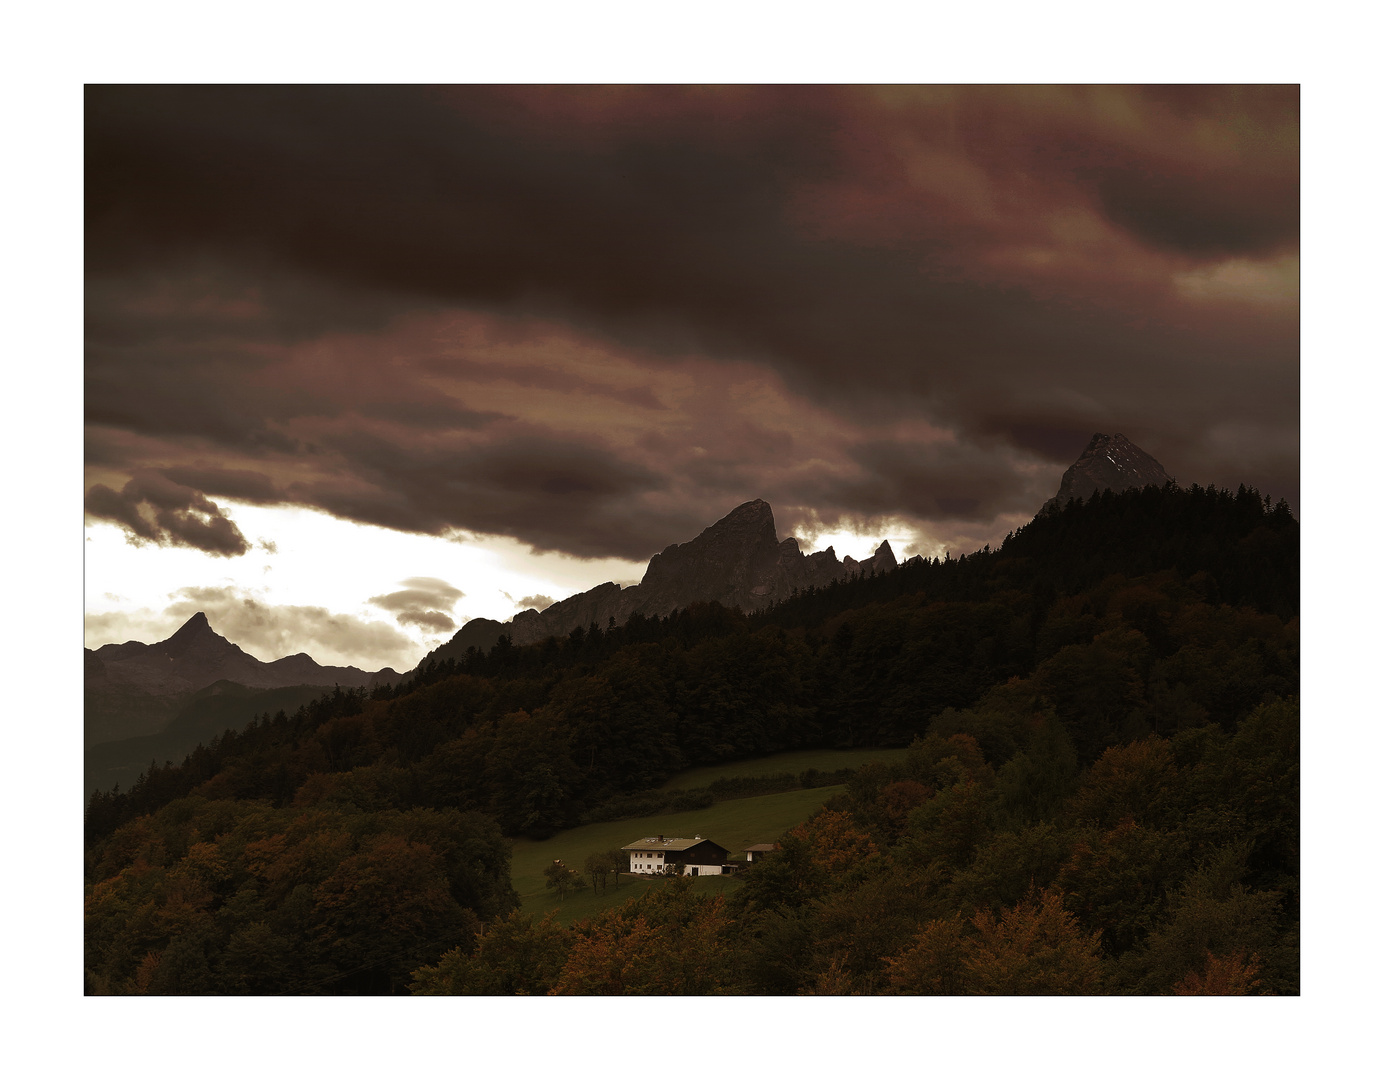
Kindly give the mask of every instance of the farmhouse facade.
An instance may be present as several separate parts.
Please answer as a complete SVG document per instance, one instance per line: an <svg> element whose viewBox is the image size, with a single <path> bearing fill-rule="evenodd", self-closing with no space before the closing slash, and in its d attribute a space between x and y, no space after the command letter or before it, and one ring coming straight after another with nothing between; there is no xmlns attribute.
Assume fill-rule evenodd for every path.
<svg viewBox="0 0 1384 1080"><path fill-rule="evenodd" d="M671 872L673 867L683 865L683 874L694 876L720 875L723 871L723 866L730 854L729 850L714 842L697 836L692 839L660 836L646 837L625 846L621 849L629 853L631 874L659 874Z"/></svg>

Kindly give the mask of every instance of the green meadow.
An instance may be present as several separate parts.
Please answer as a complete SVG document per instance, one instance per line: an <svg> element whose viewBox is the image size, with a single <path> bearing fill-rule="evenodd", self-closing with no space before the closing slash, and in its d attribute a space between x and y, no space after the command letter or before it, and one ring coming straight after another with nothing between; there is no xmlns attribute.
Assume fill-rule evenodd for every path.
<svg viewBox="0 0 1384 1080"><path fill-rule="evenodd" d="M602 895L596 895L590 885L570 895L560 905L554 892L548 890L542 872L555 858L581 873L587 855L627 845L646 836L706 837L729 849L733 858L740 858L745 846L771 842L805 819L845 788L837 785L720 802L704 809L587 825L564 831L544 841L513 840L512 879L524 911L541 915L554 909L565 926L625 900L646 888L663 886L666 882L622 874L619 888L611 887ZM693 885L700 892L730 891L740 886L734 876L698 878ZM774 766L775 757L755 761L760 768L744 775L762 775L791 770ZM777 755L785 758L809 755Z"/></svg>

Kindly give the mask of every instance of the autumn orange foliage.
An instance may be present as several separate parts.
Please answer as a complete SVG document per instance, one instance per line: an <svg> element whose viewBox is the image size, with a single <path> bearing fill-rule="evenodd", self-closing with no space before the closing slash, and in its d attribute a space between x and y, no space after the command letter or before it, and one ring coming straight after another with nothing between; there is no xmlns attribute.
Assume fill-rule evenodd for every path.
<svg viewBox="0 0 1384 1080"><path fill-rule="evenodd" d="M841 873L877 852L877 848L868 835L857 827L848 812L827 810L791 831L791 835L807 842L811 852L811 860L814 866L832 875Z"/></svg>
<svg viewBox="0 0 1384 1080"><path fill-rule="evenodd" d="M1251 994L1261 982L1255 977L1260 969L1260 961L1256 955L1246 959L1242 952L1220 958L1208 951L1205 973L1191 971L1173 987L1173 994L1181 996L1234 996Z"/></svg>
<svg viewBox="0 0 1384 1080"><path fill-rule="evenodd" d="M690 896L678 884L642 907L636 899L579 926L576 939L551 994L611 995L630 994L705 994L727 989L731 951L729 945L730 920L723 895L708 899Z"/></svg>
<svg viewBox="0 0 1384 1080"><path fill-rule="evenodd" d="M998 919L988 911L979 911L968 923L959 916L931 921L919 931L912 947L897 957L887 958L891 985L897 993L1011 995L1091 994L1100 992L1101 974L1099 950L1100 932L1086 934L1072 915L1063 909L1061 892L1044 890L1003 911Z"/></svg>

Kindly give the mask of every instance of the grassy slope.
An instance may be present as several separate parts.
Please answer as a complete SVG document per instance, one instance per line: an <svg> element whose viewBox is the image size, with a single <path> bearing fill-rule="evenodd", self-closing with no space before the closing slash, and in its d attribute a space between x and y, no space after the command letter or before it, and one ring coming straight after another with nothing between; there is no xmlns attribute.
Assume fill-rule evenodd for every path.
<svg viewBox="0 0 1384 1080"><path fill-rule="evenodd" d="M748 845L771 842L793 826L800 823L843 788L838 786L800 790L718 803L706 809L589 825L565 831L545 841L515 840L513 849L512 880L522 899L523 910L540 915L557 908L562 924L569 924L636 895L635 890L659 886L622 874L620 887L598 897L589 886L559 905L555 894L546 890L542 872L555 858L581 872L587 854L623 846L648 835L688 836L701 835L727 847L735 857ZM716 891L738 887L735 879L698 879L698 891ZM788 770L767 768L747 774L756 775ZM758 759L762 765L775 759Z"/></svg>
<svg viewBox="0 0 1384 1080"><path fill-rule="evenodd" d="M664 784L660 790L680 790L704 787L720 778L762 777L785 773L799 774L812 767L825 773L844 768L856 768L870 761L891 760L900 758L907 753L906 748L878 748L871 749L811 750L793 751L752 759L696 768L679 773Z"/></svg>
<svg viewBox="0 0 1384 1080"><path fill-rule="evenodd" d="M521 908L540 917L550 911L557 911L557 920L561 925L570 926L607 908L616 906L646 890L667 887L671 880L666 878L644 879L622 874L618 889L612 885L604 895L596 895L589 886L559 904L554 893L525 898ZM699 893L729 892L740 887L741 882L733 876L717 876L694 879L693 890Z"/></svg>

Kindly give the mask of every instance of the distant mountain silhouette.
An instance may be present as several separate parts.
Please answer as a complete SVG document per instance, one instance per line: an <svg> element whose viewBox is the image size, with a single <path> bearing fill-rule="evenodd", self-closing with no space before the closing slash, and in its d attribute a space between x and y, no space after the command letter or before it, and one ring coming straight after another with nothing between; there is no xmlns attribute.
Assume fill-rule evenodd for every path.
<svg viewBox="0 0 1384 1080"><path fill-rule="evenodd" d="M839 561L833 548L804 556L795 537L778 540L772 510L765 500L743 503L692 540L671 545L651 559L640 585L624 587L610 581L539 610L523 610L507 625L488 620L471 620L448 642L426 656L420 664L464 656L467 646L488 649L505 633L518 646L568 634L577 627L621 625L635 614L663 616L698 602L716 602L750 612L791 596L793 590L826 585L835 580L890 571L898 564L886 539L870 558L858 562L849 556Z"/></svg>
<svg viewBox="0 0 1384 1080"><path fill-rule="evenodd" d="M269 662L258 660L213 630L204 612L196 613L168 639L152 644L133 641L84 650L86 744L153 734L162 730L197 692L221 681L256 690L297 686L358 687L399 681L399 673L387 668L374 673L351 667L320 665L304 652Z"/></svg>
<svg viewBox="0 0 1384 1080"><path fill-rule="evenodd" d="M1118 493L1129 489L1150 486L1161 487L1173 479L1153 457L1131 442L1122 434L1108 435L1096 433L1080 456L1064 473L1057 495L1045 504L1043 510L1064 506L1073 499L1089 500L1093 494L1108 489Z"/></svg>
<svg viewBox="0 0 1384 1080"><path fill-rule="evenodd" d="M354 667L320 665L304 652L269 662L258 660L213 630L204 612L196 613L168 639L150 645L134 641L86 650L87 689L121 685L161 694L194 691L223 680L254 688L271 688L305 684L348 687L369 686L398 677L391 669L370 673Z"/></svg>

